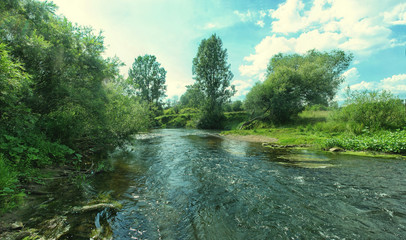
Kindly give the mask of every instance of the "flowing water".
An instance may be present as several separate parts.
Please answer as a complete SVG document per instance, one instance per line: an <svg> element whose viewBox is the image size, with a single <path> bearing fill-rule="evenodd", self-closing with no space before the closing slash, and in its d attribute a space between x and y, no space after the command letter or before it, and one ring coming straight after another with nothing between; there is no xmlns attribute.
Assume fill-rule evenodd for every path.
<svg viewBox="0 0 406 240"><path fill-rule="evenodd" d="M383 159L351 156L302 150L273 150L265 148L259 144L221 138L207 131L176 129L166 129L138 135L133 145L129 146L127 151L119 151L111 155L114 171L97 175L90 179L88 187L93 194L108 195L123 206L119 211L105 210L93 213L70 216L70 222L79 223L63 239L85 239L84 232L94 229L113 239L406 239L406 161L398 159Z"/></svg>

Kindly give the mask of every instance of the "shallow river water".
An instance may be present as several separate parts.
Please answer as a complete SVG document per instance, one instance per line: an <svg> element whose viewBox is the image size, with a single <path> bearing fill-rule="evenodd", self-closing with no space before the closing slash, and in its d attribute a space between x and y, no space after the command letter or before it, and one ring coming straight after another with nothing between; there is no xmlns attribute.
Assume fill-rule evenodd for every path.
<svg viewBox="0 0 406 240"><path fill-rule="evenodd" d="M89 223L84 231L94 228L115 239L406 239L406 161L397 159L385 159L349 156L336 154L301 150L273 150L265 148L258 144L221 138L206 131L178 129L164 129L145 134L139 134L133 144L125 151L119 151L111 156L114 168L112 172L99 174L92 178L88 184L89 192L108 195L123 206L116 212L105 210L91 214L79 215L72 221ZM81 239L80 227L66 235L64 239Z"/></svg>

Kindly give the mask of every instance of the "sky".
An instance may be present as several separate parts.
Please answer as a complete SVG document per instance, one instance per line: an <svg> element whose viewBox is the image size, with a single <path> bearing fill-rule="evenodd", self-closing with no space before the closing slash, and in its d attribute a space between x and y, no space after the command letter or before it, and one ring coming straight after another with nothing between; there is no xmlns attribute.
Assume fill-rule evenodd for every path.
<svg viewBox="0 0 406 240"><path fill-rule="evenodd" d="M389 90L401 99L406 99L406 2L399 0L213 0L52 0L58 7L57 14L64 15L72 22L95 29L96 34L102 30L105 37L106 57L118 56L125 64L121 71L126 76L135 58L147 54L155 55L158 61L167 72L166 81L168 98L180 97L186 90L186 86L194 83L192 72L192 62L201 41L215 34L221 38L228 53L228 62L234 75L232 84L236 86L237 92L233 99L242 100L255 83L264 80L267 65L272 56L278 53L303 53L312 49L323 51L341 49L355 56L350 68L342 75L346 78L336 98L340 102L345 98L343 90L349 87L353 90Z"/></svg>

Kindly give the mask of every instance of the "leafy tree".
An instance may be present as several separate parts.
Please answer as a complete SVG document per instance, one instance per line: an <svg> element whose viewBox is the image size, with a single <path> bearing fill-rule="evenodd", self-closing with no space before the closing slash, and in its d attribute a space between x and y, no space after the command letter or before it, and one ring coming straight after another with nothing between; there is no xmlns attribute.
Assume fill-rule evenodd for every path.
<svg viewBox="0 0 406 240"><path fill-rule="evenodd" d="M235 93L235 88L229 84L233 76L232 72L230 70L230 66L227 62L227 50L223 48L222 40L214 34L210 38L202 40L199 46L197 54L193 61L192 71L196 82L196 86L204 93L204 100L201 108L202 110L202 117L198 126L204 128L220 128L219 123L223 117L223 104L227 102Z"/></svg>
<svg viewBox="0 0 406 240"><path fill-rule="evenodd" d="M185 93L181 96L180 101L182 108L196 108L196 109L200 108L201 105L204 100L204 94L197 84L192 84L194 85L190 85L186 86L187 89Z"/></svg>
<svg viewBox="0 0 406 240"><path fill-rule="evenodd" d="M308 105L320 104L327 105L334 98L339 86L343 80L342 74L348 67L352 59L352 55L349 55L342 51L338 50L330 52L320 52L312 50L303 55L294 54L288 55L279 54L274 56L270 61L268 68L268 78L262 83L257 83L247 95L245 102L245 108L250 111L255 116L259 116L266 117L275 122L283 122L288 121L304 109Z"/></svg>
<svg viewBox="0 0 406 240"><path fill-rule="evenodd" d="M166 73L165 69L161 67L160 63L156 62L156 57L153 55L146 55L137 57L132 65L132 68L128 71L129 77L129 82L135 90L135 95L140 97L144 101L151 105L160 106L162 98L166 96L165 94L166 88L165 81Z"/></svg>

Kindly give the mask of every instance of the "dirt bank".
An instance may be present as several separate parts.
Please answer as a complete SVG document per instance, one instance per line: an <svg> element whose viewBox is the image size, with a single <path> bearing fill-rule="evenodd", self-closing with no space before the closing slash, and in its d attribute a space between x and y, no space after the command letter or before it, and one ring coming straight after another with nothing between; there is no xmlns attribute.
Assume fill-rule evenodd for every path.
<svg viewBox="0 0 406 240"><path fill-rule="evenodd" d="M229 139L243 141L251 142L264 143L273 143L278 141L278 139L265 136L257 135L239 135L229 134L227 135L220 135L223 137Z"/></svg>

